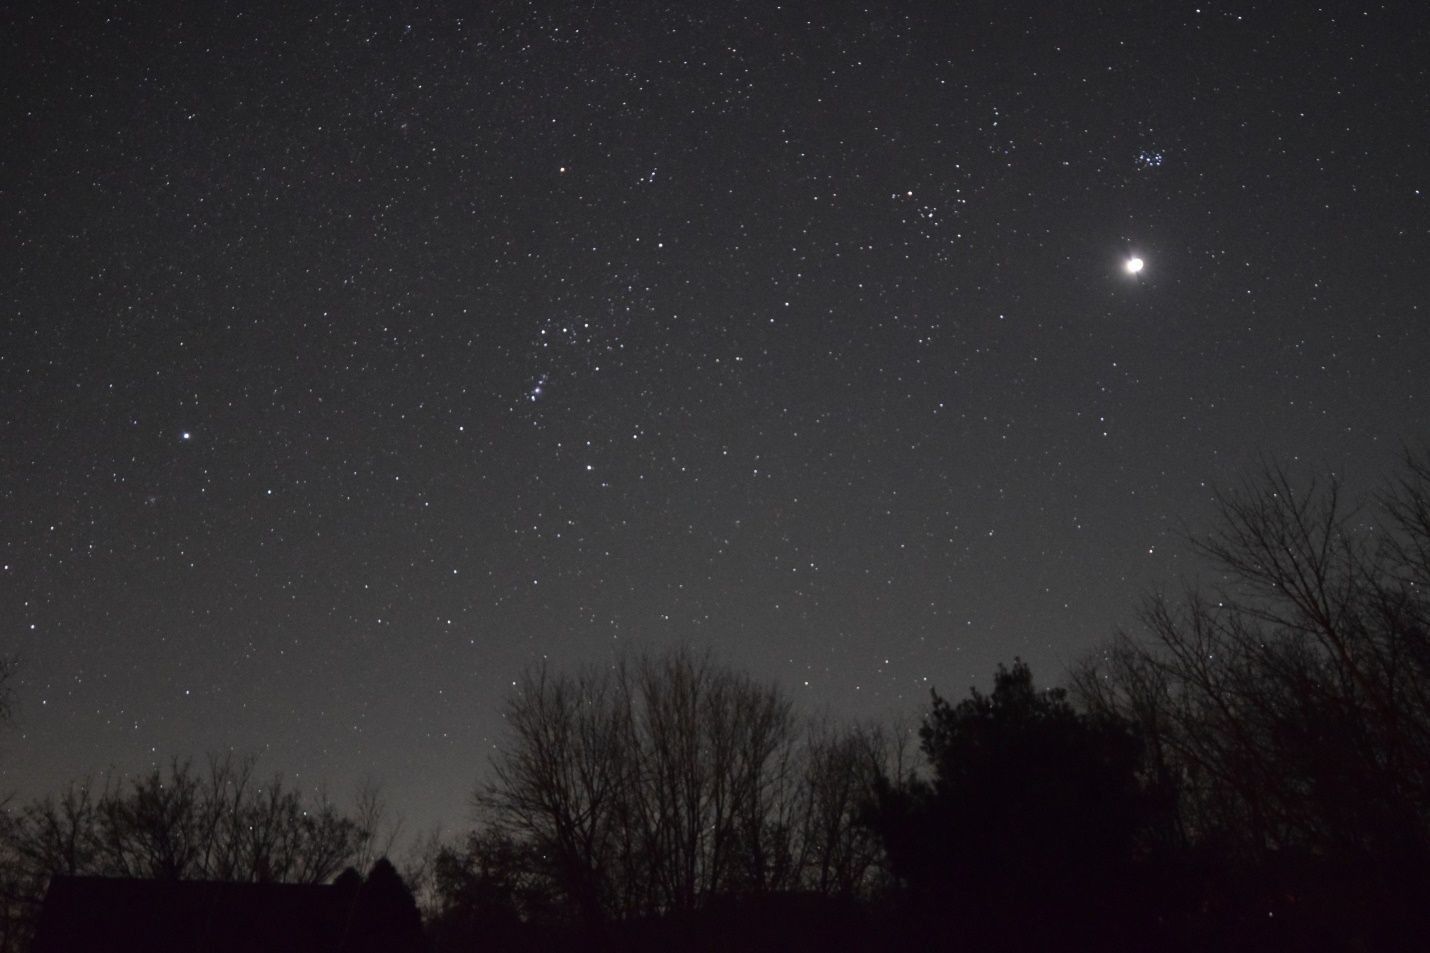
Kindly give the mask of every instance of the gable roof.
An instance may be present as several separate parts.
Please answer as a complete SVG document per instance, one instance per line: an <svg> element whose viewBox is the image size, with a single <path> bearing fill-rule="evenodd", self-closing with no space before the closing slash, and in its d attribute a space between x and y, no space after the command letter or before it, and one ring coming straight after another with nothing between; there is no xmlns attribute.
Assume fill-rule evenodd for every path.
<svg viewBox="0 0 1430 953"><path fill-rule="evenodd" d="M342 945L354 894L332 885L145 880L121 878L57 876L51 880L40 915L33 953L186 953L333 953Z"/></svg>

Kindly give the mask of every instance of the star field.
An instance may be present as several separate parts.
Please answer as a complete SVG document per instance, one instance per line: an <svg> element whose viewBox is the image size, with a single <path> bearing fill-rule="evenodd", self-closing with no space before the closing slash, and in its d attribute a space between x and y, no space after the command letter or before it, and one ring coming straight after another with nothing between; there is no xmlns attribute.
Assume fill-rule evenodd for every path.
<svg viewBox="0 0 1430 953"><path fill-rule="evenodd" d="M6 148L0 151L0 443L0 641L24 660L0 768L5 787L36 794L110 764L121 772L220 746L262 752L264 766L340 794L375 776L413 823L461 825L514 675L534 659L601 660L625 644L692 644L783 685L813 710L873 718L921 705L931 684L951 694L1018 654L1048 679L1130 619L1139 593L1193 572L1178 532L1207 514L1212 490L1267 456L1329 468L1366 487L1427 431L1427 89L1424 24L1409 4L1300 10L1273 4L1144 4L1090 11L980 4L581 4L496 2L461 15L434 5L368 7L11 4L2 15Z"/></svg>

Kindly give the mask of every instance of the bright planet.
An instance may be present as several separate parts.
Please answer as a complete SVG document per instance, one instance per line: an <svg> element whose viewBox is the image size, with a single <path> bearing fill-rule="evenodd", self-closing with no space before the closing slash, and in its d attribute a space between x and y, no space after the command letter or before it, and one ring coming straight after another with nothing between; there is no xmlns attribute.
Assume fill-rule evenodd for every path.
<svg viewBox="0 0 1430 953"><path fill-rule="evenodd" d="M1125 263L1125 268L1128 273L1134 275L1140 273L1144 267L1144 261L1139 257L1132 257Z"/></svg>

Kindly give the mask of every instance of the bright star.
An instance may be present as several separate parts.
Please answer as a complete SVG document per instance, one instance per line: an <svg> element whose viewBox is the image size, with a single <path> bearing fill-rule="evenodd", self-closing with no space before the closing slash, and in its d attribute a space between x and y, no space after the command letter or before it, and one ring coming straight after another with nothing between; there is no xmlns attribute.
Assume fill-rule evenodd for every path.
<svg viewBox="0 0 1430 953"><path fill-rule="evenodd" d="M1126 271L1131 275L1135 275L1142 271L1144 267L1144 261L1139 257L1134 256L1128 259L1125 264Z"/></svg>

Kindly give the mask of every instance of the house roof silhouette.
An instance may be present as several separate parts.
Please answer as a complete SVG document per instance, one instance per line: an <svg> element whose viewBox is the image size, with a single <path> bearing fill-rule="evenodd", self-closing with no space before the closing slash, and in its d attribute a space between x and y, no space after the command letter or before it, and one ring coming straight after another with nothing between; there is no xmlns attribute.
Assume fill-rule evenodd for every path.
<svg viewBox="0 0 1430 953"><path fill-rule="evenodd" d="M32 953L293 953L335 953L342 948L353 908L354 892L335 885L146 880L121 878L57 876L51 880L40 915Z"/></svg>

